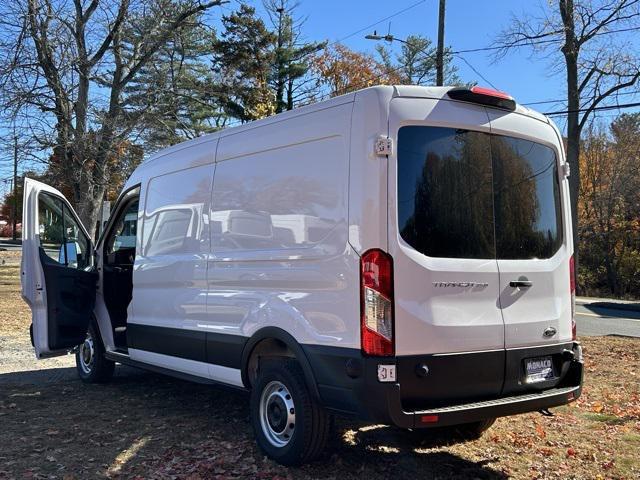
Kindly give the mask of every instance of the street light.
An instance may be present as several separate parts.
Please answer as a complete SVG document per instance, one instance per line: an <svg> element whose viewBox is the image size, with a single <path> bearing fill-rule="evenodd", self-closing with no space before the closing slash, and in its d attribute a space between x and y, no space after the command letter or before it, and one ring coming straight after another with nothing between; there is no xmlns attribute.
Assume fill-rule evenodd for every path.
<svg viewBox="0 0 640 480"><path fill-rule="evenodd" d="M410 45L409 41L399 38L392 36L394 35L388 34L383 36L377 34L374 30L374 33L365 36L364 38L370 40L378 41L382 40L386 41L390 43L395 41ZM436 82L438 86L442 86L443 82L441 78L442 78L442 74L443 64L441 56L437 56L436 61L436 65L437 75L438 81ZM424 50L419 50L423 54L430 55L429 53Z"/></svg>
<svg viewBox="0 0 640 480"><path fill-rule="evenodd" d="M383 36L379 35L377 35L374 31L374 34L370 34L365 36L365 39L379 41L379 40L383 40L388 42L399 41L404 43L408 43L407 42L400 39L395 38L393 35L388 34Z"/></svg>
<svg viewBox="0 0 640 480"><path fill-rule="evenodd" d="M375 31L374 30L374 34L370 34L365 36L364 38L370 40L378 41L383 40L390 43L395 41L409 45L411 43L406 40L396 37L390 34L382 35L377 35ZM420 50L424 53L427 53L422 50Z"/></svg>

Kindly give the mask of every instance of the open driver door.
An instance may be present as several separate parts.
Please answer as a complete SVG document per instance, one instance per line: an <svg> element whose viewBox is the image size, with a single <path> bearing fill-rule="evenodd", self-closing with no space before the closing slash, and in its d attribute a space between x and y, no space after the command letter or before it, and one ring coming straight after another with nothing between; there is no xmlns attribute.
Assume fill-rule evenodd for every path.
<svg viewBox="0 0 640 480"><path fill-rule="evenodd" d="M94 269L93 247L90 237L67 200L57 189L25 177L23 201L21 278L22 296L32 310L31 337L37 359L64 354L84 341L93 314L98 276Z"/></svg>

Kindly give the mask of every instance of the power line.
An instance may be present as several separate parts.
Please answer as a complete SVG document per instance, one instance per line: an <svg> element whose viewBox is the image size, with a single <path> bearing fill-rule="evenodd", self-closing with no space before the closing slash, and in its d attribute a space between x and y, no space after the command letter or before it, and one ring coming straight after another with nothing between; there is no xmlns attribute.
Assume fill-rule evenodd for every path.
<svg viewBox="0 0 640 480"><path fill-rule="evenodd" d="M589 107L585 108L581 108L573 110L565 110L559 111L545 112L544 115L551 116L561 115L565 115L571 113L579 113L587 111L599 111L621 109L640 107L640 102L632 102L630 103L613 105L609 105L591 108Z"/></svg>
<svg viewBox="0 0 640 480"><path fill-rule="evenodd" d="M497 90L499 89L490 81L484 76L466 59L461 55L459 54L453 54L458 58L459 58L465 62L480 78L486 82L493 88Z"/></svg>
<svg viewBox="0 0 640 480"><path fill-rule="evenodd" d="M526 106L535 105L546 104L557 103L566 102L566 99L557 99L555 100L548 100L536 101L523 103L520 105ZM640 92L636 91L632 91L634 92L622 92L617 94L616 96L636 95L640 95Z"/></svg>
<svg viewBox="0 0 640 480"><path fill-rule="evenodd" d="M501 46L491 46L459 50L452 52L452 54L481 52L488 51L503 50L506 48L513 48L530 46L551 43L562 42L562 39L556 38L548 39L533 41L524 40L516 42L518 44L507 47ZM605 35L640 30L640 27L628 27L619 29L605 31L596 33L595 36Z"/></svg>
<svg viewBox="0 0 640 480"><path fill-rule="evenodd" d="M409 6L375 22L354 32L353 32L346 36L332 42L326 46L323 50L329 47L342 42L379 24L383 22L391 19L426 2L428 0L421 0Z"/></svg>

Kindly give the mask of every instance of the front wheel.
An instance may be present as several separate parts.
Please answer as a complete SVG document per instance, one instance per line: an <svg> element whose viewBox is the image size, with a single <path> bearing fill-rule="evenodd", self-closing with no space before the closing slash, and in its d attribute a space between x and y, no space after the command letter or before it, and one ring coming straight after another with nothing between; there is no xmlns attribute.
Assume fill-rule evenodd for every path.
<svg viewBox="0 0 640 480"><path fill-rule="evenodd" d="M322 452L330 430L330 417L311 395L305 381L304 375L299 365L294 359L287 359L268 361L260 372L251 393L251 422L258 445L266 455L283 465L297 465L313 460Z"/></svg>
<svg viewBox="0 0 640 480"><path fill-rule="evenodd" d="M79 377L85 383L104 383L109 381L114 373L115 363L104 356L105 350L97 327L93 321L89 327L85 340L78 348L76 352L76 366Z"/></svg>

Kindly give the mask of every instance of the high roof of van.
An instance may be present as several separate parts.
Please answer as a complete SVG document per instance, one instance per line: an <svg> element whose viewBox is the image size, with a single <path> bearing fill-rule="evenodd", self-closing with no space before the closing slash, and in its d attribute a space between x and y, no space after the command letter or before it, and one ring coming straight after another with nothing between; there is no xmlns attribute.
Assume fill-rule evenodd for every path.
<svg viewBox="0 0 640 480"><path fill-rule="evenodd" d="M216 132L183 142L156 152L142 162L141 167L155 159L180 150L184 148L211 141L225 136L232 135L261 126L267 125L341 104L353 102L356 96L368 92L375 92L381 98L411 97L416 98L442 99L454 87L448 86L439 87L435 86L395 85L391 86L380 85L363 89L312 104L301 107L262 119L250 122L237 126L222 129ZM551 123L547 117L540 113L516 103L515 113L530 117L546 123Z"/></svg>

